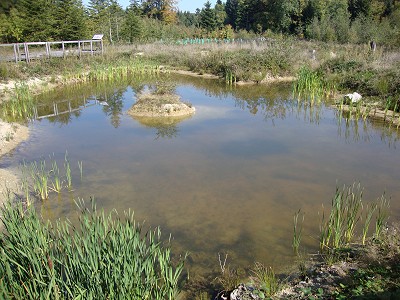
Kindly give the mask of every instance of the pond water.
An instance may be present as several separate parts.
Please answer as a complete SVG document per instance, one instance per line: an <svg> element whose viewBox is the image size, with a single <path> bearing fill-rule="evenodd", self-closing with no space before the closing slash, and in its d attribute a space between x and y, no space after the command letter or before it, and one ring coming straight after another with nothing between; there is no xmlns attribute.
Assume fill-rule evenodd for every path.
<svg viewBox="0 0 400 300"><path fill-rule="evenodd" d="M391 200L391 220L398 220L400 215L400 164L399 134L375 123L340 119L335 109L325 105L311 109L292 100L290 84L228 87L219 81L171 75L165 78L142 78L116 84L104 84L73 87L57 91L42 97L37 116L51 114L54 108L53 101L58 102L58 111L80 108L70 113L35 120L29 123L31 137L8 156L1 158L2 167L17 167L23 160L32 161L53 156L62 167L66 150L72 167L74 190L59 197L55 195L40 205L43 216L50 219L73 218L76 207L73 199L95 197L98 207L108 211L115 208L120 212L130 209L134 211L137 220L150 227L160 226L166 239L171 232L173 239L173 252L179 254L189 251L188 266L192 273L203 273L219 269L218 254L228 254L227 263L234 267L248 267L257 261L280 270L290 265L295 259L291 246L294 213L300 209L305 213L301 252L315 252L318 248L318 227L324 205L327 212L336 186L358 182L365 188L364 201L375 201L384 191ZM191 117L178 123L141 123L126 113L135 101L136 94L160 81L174 83L180 98L196 106L196 113ZM78 160L83 162L83 180L79 178ZM99 105L100 101L106 101L109 106Z"/></svg>

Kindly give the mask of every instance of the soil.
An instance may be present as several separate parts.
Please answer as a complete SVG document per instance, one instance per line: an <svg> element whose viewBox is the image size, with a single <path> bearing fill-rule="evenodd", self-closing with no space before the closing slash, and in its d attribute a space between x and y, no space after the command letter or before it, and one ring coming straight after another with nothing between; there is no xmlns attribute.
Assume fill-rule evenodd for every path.
<svg viewBox="0 0 400 300"><path fill-rule="evenodd" d="M29 131L27 127L17 124L11 124L4 122L0 120L0 158L4 155L10 152L19 145L19 144L27 139L29 135ZM7 188L13 190L17 189L18 179L17 175L12 171L4 168L0 168L0 205L5 201L6 197L5 194Z"/></svg>

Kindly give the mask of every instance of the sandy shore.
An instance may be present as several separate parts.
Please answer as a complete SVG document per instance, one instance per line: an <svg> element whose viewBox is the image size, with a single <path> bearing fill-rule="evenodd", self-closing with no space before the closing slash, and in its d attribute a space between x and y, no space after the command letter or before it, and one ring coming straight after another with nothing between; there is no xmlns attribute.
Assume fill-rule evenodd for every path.
<svg viewBox="0 0 400 300"><path fill-rule="evenodd" d="M0 159L4 155L10 152L19 145L19 144L27 139L29 135L29 131L27 127L17 124L11 124L4 122L0 120ZM12 190L16 190L18 185L18 178L16 174L12 171L4 168L0 168L0 206L6 199L5 191L8 188Z"/></svg>

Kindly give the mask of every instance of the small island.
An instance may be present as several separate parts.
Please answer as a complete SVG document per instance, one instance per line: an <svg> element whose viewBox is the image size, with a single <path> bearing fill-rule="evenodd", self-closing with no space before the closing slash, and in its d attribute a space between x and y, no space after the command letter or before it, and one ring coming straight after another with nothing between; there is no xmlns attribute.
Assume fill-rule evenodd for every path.
<svg viewBox="0 0 400 300"><path fill-rule="evenodd" d="M143 93L138 96L137 102L132 106L128 112L131 116L136 117L155 117L159 118L172 117L178 117L189 116L195 113L195 109L190 103L186 103L182 102L179 96L175 94L171 93Z"/></svg>

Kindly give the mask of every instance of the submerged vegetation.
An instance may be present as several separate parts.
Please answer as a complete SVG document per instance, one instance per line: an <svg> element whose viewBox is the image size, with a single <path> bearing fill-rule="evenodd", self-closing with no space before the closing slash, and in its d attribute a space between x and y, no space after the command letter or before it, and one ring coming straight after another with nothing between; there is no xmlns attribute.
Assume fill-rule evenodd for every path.
<svg viewBox="0 0 400 300"><path fill-rule="evenodd" d="M22 176L21 181L21 189L23 193L21 197L23 201L28 207L32 203L31 199L33 195L40 200L48 200L51 191L60 194L66 187L70 192L73 188L72 181L72 176L70 163L67 151L64 158L64 166L63 173L60 173L60 169L54 157L55 156L49 156L49 160L43 159L39 161L34 161L30 163L24 162L21 166L21 172ZM78 162L79 171L81 175L81 181L83 172L82 166L83 166L82 162ZM12 198L7 200L13 200Z"/></svg>
<svg viewBox="0 0 400 300"><path fill-rule="evenodd" d="M13 205L9 203L2 208L1 217L6 231L0 233L1 254L0 259L0 299L149 299L153 300L176 299L185 257L173 259L169 245L162 242L160 228L144 232L141 225L135 222L132 212L126 212L122 217L115 212L107 214L97 210L94 200L90 209L81 201L79 205L79 226L74 226L68 221L59 221L55 224L42 220L32 206L24 210L21 204Z"/></svg>

